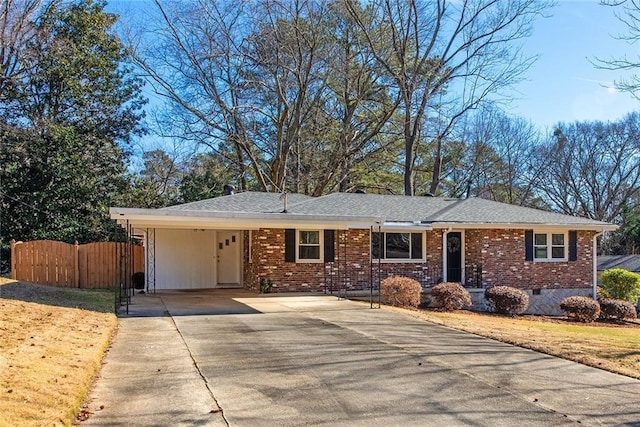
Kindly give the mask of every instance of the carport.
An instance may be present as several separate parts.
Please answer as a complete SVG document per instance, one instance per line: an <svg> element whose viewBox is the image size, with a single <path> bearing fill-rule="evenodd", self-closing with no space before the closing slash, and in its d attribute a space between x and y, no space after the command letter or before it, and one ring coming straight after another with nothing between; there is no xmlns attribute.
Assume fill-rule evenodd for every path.
<svg viewBox="0 0 640 427"><path fill-rule="evenodd" d="M340 261L324 259L315 265L322 265L324 277L313 279L318 283L323 283L328 293L340 293L347 283L363 282L371 294L381 279L378 262L376 275L373 263L365 267L366 272L354 272L354 278L348 276L355 264L348 264L349 242L348 231L353 228L380 229L382 217L296 214L285 211L253 212L235 211L233 206L226 206L224 211L205 209L197 202L189 204L160 209L110 208L110 215L120 226L120 239L130 242L137 238L145 247L145 291L152 292L168 290L224 289L250 287L249 280L256 281L258 276L252 269L252 241L256 240L252 233L269 228L286 232L295 229L323 230L321 239L329 240L327 236L334 236L343 243L335 245L335 253L340 256ZM122 301L128 304L132 293L130 278L132 274L130 257L124 254L121 263L122 276L121 293L126 298ZM243 193L246 199L256 198L257 203L271 203L280 196L276 194L257 194ZM219 199L206 200L201 203L221 203ZM324 245L321 251L328 251L329 245Z"/></svg>

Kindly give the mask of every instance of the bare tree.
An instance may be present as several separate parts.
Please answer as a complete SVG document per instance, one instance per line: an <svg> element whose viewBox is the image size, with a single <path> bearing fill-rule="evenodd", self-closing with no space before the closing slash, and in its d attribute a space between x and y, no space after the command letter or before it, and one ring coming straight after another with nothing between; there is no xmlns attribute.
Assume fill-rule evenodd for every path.
<svg viewBox="0 0 640 427"><path fill-rule="evenodd" d="M364 36L342 3L338 1L330 4L331 17L329 24L330 43L335 46L328 60L327 76L327 99L323 107L329 127L336 129L337 141L326 141L325 155L321 157L325 164L316 170L318 174L312 195L322 195L328 187L334 187L343 192L352 190L355 180L354 169L358 164L379 151L388 149L390 141L384 136L390 123L389 119L398 106L399 98L392 100L388 89L380 75L376 73L375 60L367 48Z"/></svg>
<svg viewBox="0 0 640 427"><path fill-rule="evenodd" d="M640 155L640 117L639 113L632 113L622 120L614 123L590 122L581 122L568 125L561 124L555 131L553 137L544 150L543 157L549 159L545 173L538 181L537 189L546 196L553 208L567 214L583 216L609 222L615 222L628 204L638 194L640 182L640 170L637 159Z"/></svg>
<svg viewBox="0 0 640 427"><path fill-rule="evenodd" d="M249 108L243 104L239 92L243 87L241 72L246 65L243 52L246 32L246 9L243 2L214 2L203 0L188 2L163 2L156 0L157 13L155 23L148 27L150 32L129 37L128 43L133 57L156 92L172 106L173 128L181 127L173 136L207 145L219 153L227 156L238 172L238 183L241 189L247 188L247 167L251 168L261 188L266 189L270 183L262 170L260 157L251 144L244 116ZM234 148L229 151L223 150L228 144Z"/></svg>
<svg viewBox="0 0 640 427"><path fill-rule="evenodd" d="M404 146L404 193L413 195L417 152L420 141L432 139L436 145L431 191L435 193L440 182L443 141L455 122L467 111L476 107L490 96L518 81L533 59L521 56L517 42L530 34L531 22L549 6L548 2L529 0L505 1L493 0L450 2L443 0L425 2L398 0L380 0L371 2L367 8L374 17L370 23L361 18L361 10L353 0L345 0L358 25L366 35L369 48L401 99ZM427 120L432 113L438 115L444 124L434 135L425 135Z"/></svg>
<svg viewBox="0 0 640 427"><path fill-rule="evenodd" d="M542 144L542 135L532 123L522 118L509 116L497 108L488 108L477 111L462 127L460 139L465 143L463 165L458 171L459 176L455 181L458 186L454 193L457 197L467 191L478 196L506 203L527 206L542 207L538 195L535 190L547 167L548 159L539 155Z"/></svg>
<svg viewBox="0 0 640 427"><path fill-rule="evenodd" d="M640 0L601 0L601 5L615 8L615 15L620 22L628 29L626 34L613 35L614 37L630 45L634 45L640 41ZM632 56L625 55L621 57L601 58L597 58L592 62L597 68L609 70L628 71L633 72L640 69L640 56L636 55ZM635 74L628 78L624 78L615 82L616 87L620 90L628 92L638 99L640 99L638 92L640 89L640 76Z"/></svg>

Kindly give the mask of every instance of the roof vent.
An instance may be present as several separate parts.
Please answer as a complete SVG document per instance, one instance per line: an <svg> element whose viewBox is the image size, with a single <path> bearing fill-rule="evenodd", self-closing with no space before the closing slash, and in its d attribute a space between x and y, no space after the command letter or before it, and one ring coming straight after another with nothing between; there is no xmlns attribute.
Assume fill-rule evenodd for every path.
<svg viewBox="0 0 640 427"><path fill-rule="evenodd" d="M365 190L362 189L358 189L354 192L357 194L366 194Z"/></svg>
<svg viewBox="0 0 640 427"><path fill-rule="evenodd" d="M224 196L225 195L233 195L235 190L234 186L233 186L229 184L225 184L223 187Z"/></svg>

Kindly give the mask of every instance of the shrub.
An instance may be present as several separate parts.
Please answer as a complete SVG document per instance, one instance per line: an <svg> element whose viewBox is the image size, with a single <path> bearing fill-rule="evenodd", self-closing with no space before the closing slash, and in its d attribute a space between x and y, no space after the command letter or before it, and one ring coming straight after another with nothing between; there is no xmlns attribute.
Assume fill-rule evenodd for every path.
<svg viewBox="0 0 640 427"><path fill-rule="evenodd" d="M437 307L441 308L446 311L459 310L472 305L471 297L468 291L464 287L457 283L441 283L434 286L431 291L431 295Z"/></svg>
<svg viewBox="0 0 640 427"><path fill-rule="evenodd" d="M603 288L604 287L598 286L597 285L596 293L598 302L604 299L612 298L608 291Z"/></svg>
<svg viewBox="0 0 640 427"><path fill-rule="evenodd" d="M562 299L560 303L560 309L568 313L569 317L573 317L582 322L592 322L597 319L600 313L600 306L598 302L589 297L581 296L573 296Z"/></svg>
<svg viewBox="0 0 640 427"><path fill-rule="evenodd" d="M417 307L421 301L422 288L419 282L407 277L395 276L383 280L381 283L381 298L384 303L403 307Z"/></svg>
<svg viewBox="0 0 640 427"><path fill-rule="evenodd" d="M603 319L616 319L620 320L627 319L633 319L637 318L636 309L634 305L626 301L608 298L599 302L601 311L600 316Z"/></svg>
<svg viewBox="0 0 640 427"><path fill-rule="evenodd" d="M507 286L495 286L485 290L485 299L488 300L491 310L499 314L514 316L527 310L529 303L529 297L527 293L519 289Z"/></svg>
<svg viewBox="0 0 640 427"><path fill-rule="evenodd" d="M270 293L272 289L273 286L271 280L264 278L263 277L260 281L260 292L263 293Z"/></svg>
<svg viewBox="0 0 640 427"><path fill-rule="evenodd" d="M627 301L633 304L637 303L640 296L640 275L620 268L615 268L604 271L601 276L602 287L608 292L611 298L623 300Z"/></svg>

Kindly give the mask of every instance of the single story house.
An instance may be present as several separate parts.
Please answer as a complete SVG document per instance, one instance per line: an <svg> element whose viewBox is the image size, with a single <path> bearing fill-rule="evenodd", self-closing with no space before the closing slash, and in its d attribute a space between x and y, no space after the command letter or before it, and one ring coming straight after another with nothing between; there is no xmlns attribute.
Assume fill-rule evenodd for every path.
<svg viewBox="0 0 640 427"><path fill-rule="evenodd" d="M294 194L244 192L160 209L110 208L111 218L144 238L147 287L155 289L188 289L236 287L258 290L262 281L271 283L273 292L320 292L335 293L376 288L380 280L393 275L409 276L419 281L425 291L441 281L458 282L480 295L483 289L495 285L510 285L528 291L532 297L529 311L545 313L557 312L557 301L568 295L592 295L596 280L596 237L618 227L608 223L474 198L462 199L431 197L417 197L355 193L337 193L316 197Z"/></svg>

